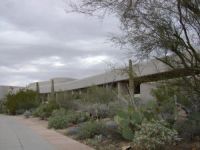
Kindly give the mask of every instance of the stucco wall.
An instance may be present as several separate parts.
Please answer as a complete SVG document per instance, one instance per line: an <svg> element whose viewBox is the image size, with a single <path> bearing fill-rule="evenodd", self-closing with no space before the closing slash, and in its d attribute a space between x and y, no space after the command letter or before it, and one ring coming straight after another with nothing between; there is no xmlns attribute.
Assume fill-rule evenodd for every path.
<svg viewBox="0 0 200 150"><path fill-rule="evenodd" d="M144 101L144 103L150 100L153 100L154 99L152 95L151 94L152 89L155 89L157 84L156 82L151 82L147 83L142 83L140 86L140 97L143 103Z"/></svg>
<svg viewBox="0 0 200 150"><path fill-rule="evenodd" d="M14 93L15 93L24 87L20 87L8 86L0 86L0 99L1 101L4 97L5 99L6 94L7 94L12 91Z"/></svg>
<svg viewBox="0 0 200 150"><path fill-rule="evenodd" d="M2 100L8 92L8 89L10 89L6 86L0 86L0 100Z"/></svg>

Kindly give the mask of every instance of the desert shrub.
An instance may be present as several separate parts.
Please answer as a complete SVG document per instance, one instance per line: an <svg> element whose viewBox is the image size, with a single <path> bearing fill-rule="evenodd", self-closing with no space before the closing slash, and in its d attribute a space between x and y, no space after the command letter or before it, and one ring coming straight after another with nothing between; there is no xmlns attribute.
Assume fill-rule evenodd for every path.
<svg viewBox="0 0 200 150"><path fill-rule="evenodd" d="M84 112L77 112L70 110L68 110L68 111L62 108L54 111L53 110L52 116L48 119L49 123L49 128L51 128L60 129L65 128L71 125L80 123L88 120L89 118L89 116Z"/></svg>
<svg viewBox="0 0 200 150"><path fill-rule="evenodd" d="M156 105L154 101L149 101L148 103L141 105L137 106L136 105L137 109L130 105L126 108L124 108L118 111L116 116L114 118L115 121L118 125L120 134L123 135L121 136L127 140L132 140L136 131L140 130L140 126L144 119L145 120L150 121L153 119L159 119L156 113Z"/></svg>
<svg viewBox="0 0 200 150"><path fill-rule="evenodd" d="M42 104L37 108L36 109L33 113L33 116L38 117L42 118L40 119L45 119L51 116L51 115L54 109L55 110L59 108L57 104L54 100L52 100L47 103L44 103Z"/></svg>
<svg viewBox="0 0 200 150"><path fill-rule="evenodd" d="M83 108L82 110L87 112L92 116L90 117L97 118L113 118L117 113L118 112L123 109L125 109L128 107L123 103L122 103L119 101L112 101L114 102L110 102L107 104L102 104L96 103L88 105L84 107L84 103L83 106L82 104Z"/></svg>
<svg viewBox="0 0 200 150"><path fill-rule="evenodd" d="M48 122L48 126L49 128L62 129L67 127L67 116L66 118L67 113L65 109L60 109L58 110L54 110L51 117L49 117Z"/></svg>
<svg viewBox="0 0 200 150"><path fill-rule="evenodd" d="M71 124L77 124L88 120L89 119L89 115L87 113L83 112L68 111L67 114L66 118L67 116L67 125L69 126Z"/></svg>
<svg viewBox="0 0 200 150"><path fill-rule="evenodd" d="M109 106L105 104L93 104L89 105L86 109L86 111L92 116L90 117L97 118L105 118L111 116L111 112Z"/></svg>
<svg viewBox="0 0 200 150"><path fill-rule="evenodd" d="M102 122L98 121L90 121L86 122L80 125L80 128L78 134L78 138L81 139L93 138L96 135L103 134L104 132L105 126Z"/></svg>
<svg viewBox="0 0 200 150"><path fill-rule="evenodd" d="M158 107L157 102L153 100L148 101L147 103L143 104L138 107L139 111L143 114L144 118L149 121L153 119L155 120L159 120L160 118Z"/></svg>
<svg viewBox="0 0 200 150"><path fill-rule="evenodd" d="M6 109L5 102L4 100L0 100L0 113L6 113Z"/></svg>
<svg viewBox="0 0 200 150"><path fill-rule="evenodd" d="M174 126L174 127L178 132L182 139L183 138L185 140L192 140L195 136L199 136L200 134L200 113L198 112L196 113L192 113L187 120L179 122L176 122Z"/></svg>
<svg viewBox="0 0 200 150"><path fill-rule="evenodd" d="M190 91L190 92L180 85L183 81L181 80L172 80L163 83L161 82L156 89L152 90L152 94L155 98L159 107L158 106L159 112L164 120L166 120L172 124L174 123L177 116L177 105L181 106L186 111L191 113L199 112L200 110L199 96L193 91Z"/></svg>
<svg viewBox="0 0 200 150"><path fill-rule="evenodd" d="M6 95L6 100L5 105L8 110L10 114L16 114L16 111L21 110L23 110L22 113L26 110L31 110L29 109L35 108L39 105L40 101L38 100L36 96L37 96L36 92L35 92L31 90L20 90L20 91L16 93L17 94L11 92Z"/></svg>
<svg viewBox="0 0 200 150"><path fill-rule="evenodd" d="M69 109L71 109L76 110L78 106L77 105L76 103L77 99L76 100L77 96L76 95L71 93L72 92L64 92L66 93L61 92L63 93L58 93L57 96L57 101L56 101L60 108Z"/></svg>
<svg viewBox="0 0 200 150"><path fill-rule="evenodd" d="M109 110L109 116L111 117L113 117L118 114L116 113L119 112L119 111L127 108L127 104L124 103L120 101L113 101L115 102L111 102L108 104Z"/></svg>
<svg viewBox="0 0 200 150"><path fill-rule="evenodd" d="M167 123L164 121L159 121L145 122L145 121L141 124L140 129L141 130L136 131L133 140L133 144L134 148L144 150L142 149L147 150L145 149L151 150L164 148L166 145L170 145L176 143L174 142L181 140L178 138L178 134L177 131L169 128Z"/></svg>
<svg viewBox="0 0 200 150"><path fill-rule="evenodd" d="M27 110L23 109L17 109L15 113L15 115L21 115Z"/></svg>
<svg viewBox="0 0 200 150"><path fill-rule="evenodd" d="M45 106L44 104L41 104L34 110L33 115L35 117L40 117L42 112L43 112L43 110Z"/></svg>
<svg viewBox="0 0 200 150"><path fill-rule="evenodd" d="M32 115L31 111L28 110L27 109L24 113L25 118L28 118Z"/></svg>
<svg viewBox="0 0 200 150"><path fill-rule="evenodd" d="M166 82L160 84L156 90L155 88L152 92L153 96L156 98L158 106L159 113L162 117L165 120L171 124L171 126L174 126L175 128L179 133L181 137L188 140L193 138L195 136L199 136L200 134L200 121L197 119L200 118L200 107L199 94L192 90L190 90L186 87L181 84L185 83L180 79L176 79L178 80L171 80L166 83ZM180 115L181 111L185 113L184 120L180 120L182 116Z"/></svg>
<svg viewBox="0 0 200 150"><path fill-rule="evenodd" d="M117 123L119 127L119 131L123 138L127 139L128 140L132 140L134 138L134 134L136 130L139 130L139 126L140 126L144 118L144 115L140 112L136 112L134 109L130 108L126 109L128 110L123 110L119 111L115 117L114 118L115 122Z"/></svg>
<svg viewBox="0 0 200 150"><path fill-rule="evenodd" d="M157 89L152 90L152 94L156 99L157 103L159 106L158 110L161 115L162 118L168 122L173 123L174 123L176 114L176 105L177 99L180 99L179 96L177 96L176 88L171 86L169 86L165 84L160 84Z"/></svg>
<svg viewBox="0 0 200 150"><path fill-rule="evenodd" d="M92 86L94 87L89 88L86 93L83 94L82 97L86 103L87 102L92 103L107 104L110 102L115 101L117 99L115 94L112 89L108 88L100 87L96 86Z"/></svg>

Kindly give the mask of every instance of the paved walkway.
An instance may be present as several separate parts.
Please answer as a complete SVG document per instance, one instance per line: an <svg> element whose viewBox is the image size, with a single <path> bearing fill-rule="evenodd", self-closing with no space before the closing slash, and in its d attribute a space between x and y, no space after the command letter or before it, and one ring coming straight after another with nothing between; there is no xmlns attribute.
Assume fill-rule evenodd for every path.
<svg viewBox="0 0 200 150"><path fill-rule="evenodd" d="M56 131L47 129L44 125L38 124L38 122L35 122L30 119L25 119L22 117L16 117L0 115L0 150L91 150L93 149L72 139L58 133Z"/></svg>

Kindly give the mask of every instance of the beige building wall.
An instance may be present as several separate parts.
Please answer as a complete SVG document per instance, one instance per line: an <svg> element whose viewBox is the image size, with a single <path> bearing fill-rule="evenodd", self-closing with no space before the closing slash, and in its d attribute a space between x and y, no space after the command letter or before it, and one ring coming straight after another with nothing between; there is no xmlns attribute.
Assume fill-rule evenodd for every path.
<svg viewBox="0 0 200 150"><path fill-rule="evenodd" d="M154 98L151 93L152 89L155 89L157 85L157 83L155 82L150 82L148 83L142 83L140 86L140 99L143 100L141 101L145 103L149 101L150 100L154 100Z"/></svg>
<svg viewBox="0 0 200 150"><path fill-rule="evenodd" d="M9 87L5 86L0 86L0 100L2 100L8 92L9 91Z"/></svg>
<svg viewBox="0 0 200 150"><path fill-rule="evenodd" d="M6 95L10 92L16 93L17 92L21 89L23 89L23 87L19 87L9 86L0 86L0 100L4 99Z"/></svg>

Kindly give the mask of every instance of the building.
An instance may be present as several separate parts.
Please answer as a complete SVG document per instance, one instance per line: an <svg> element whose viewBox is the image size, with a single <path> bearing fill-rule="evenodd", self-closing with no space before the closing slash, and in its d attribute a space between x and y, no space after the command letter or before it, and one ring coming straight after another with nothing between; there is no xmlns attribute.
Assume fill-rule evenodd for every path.
<svg viewBox="0 0 200 150"><path fill-rule="evenodd" d="M0 101L4 99L6 95L10 92L16 93L17 92L21 89L25 88L24 87L10 86L0 86Z"/></svg>
<svg viewBox="0 0 200 150"><path fill-rule="evenodd" d="M54 82L54 86L53 88L56 95L61 92L67 92L78 93L80 94L85 91L90 87L96 85L94 86L108 87L116 89L119 95L126 94L128 93L128 88L129 78L125 67L121 69L115 69L104 73L89 77L81 79L65 78L54 78L47 81L38 82L39 87L39 91L41 95L44 99L48 99L52 90L52 79ZM160 61L156 60L151 60L133 65L133 69L135 73L134 79L135 93L141 99L145 102L146 101L152 99L151 90L156 87L156 82L158 81L176 78L183 76L187 76L191 75L191 70L181 69L172 70L166 65ZM4 99L5 95L12 91L14 93L20 90L25 88L23 87L7 86L0 86L0 100ZM30 83L26 88L32 90L37 90L37 82L33 83Z"/></svg>
<svg viewBox="0 0 200 150"><path fill-rule="evenodd" d="M119 96L121 94L126 94L128 90L128 88L129 78L125 68L121 69L117 69L97 75L81 79L61 78L57 78L42 82L38 82L39 84L40 94L47 98L50 96L52 86L51 84L51 80L54 80L54 89L55 93L64 92L72 92L72 93L76 92L80 93L84 91L89 87L94 86L99 86L116 88L118 92ZM150 60L152 61L148 61L141 63L133 65L133 69L135 73L136 74L134 78L135 92L143 101L146 101L152 99L151 93L151 89L156 87L156 83L157 81L175 78L182 76L187 76L191 74L190 70L183 69L171 70L170 68L160 61L156 60ZM36 90L36 83L30 83L27 88L32 90Z"/></svg>

